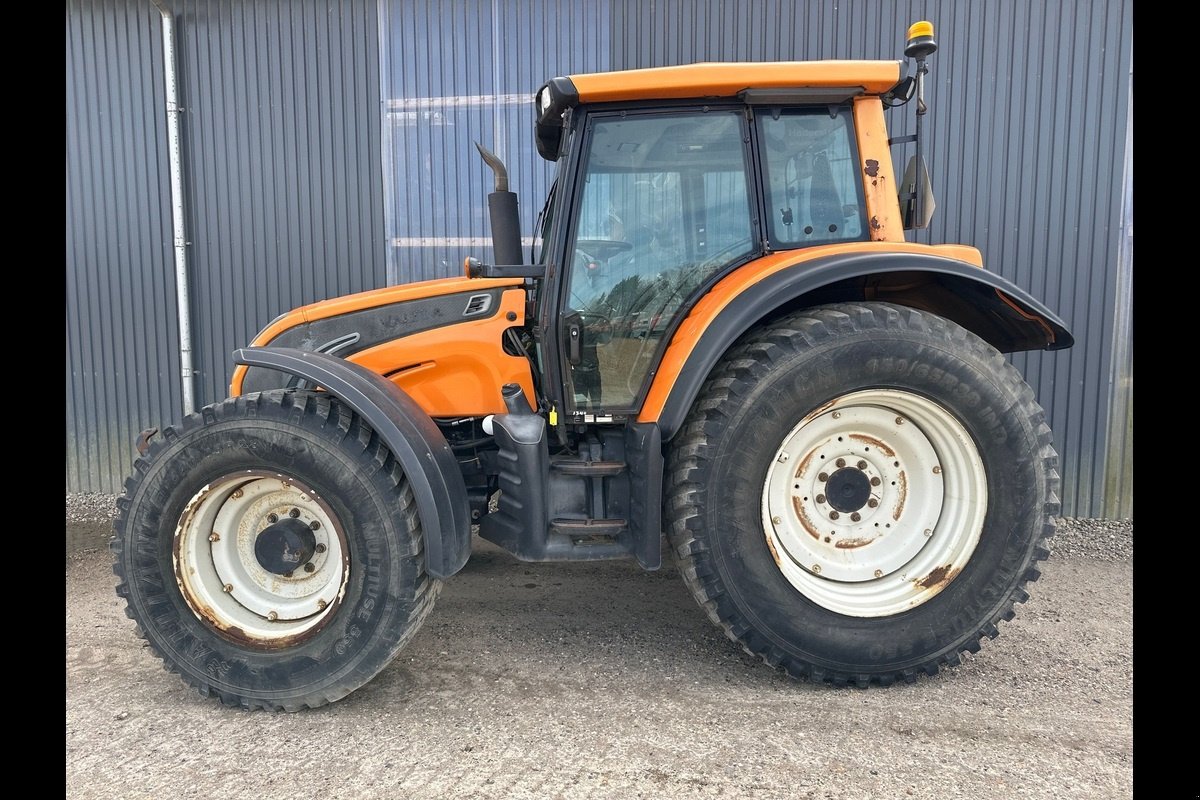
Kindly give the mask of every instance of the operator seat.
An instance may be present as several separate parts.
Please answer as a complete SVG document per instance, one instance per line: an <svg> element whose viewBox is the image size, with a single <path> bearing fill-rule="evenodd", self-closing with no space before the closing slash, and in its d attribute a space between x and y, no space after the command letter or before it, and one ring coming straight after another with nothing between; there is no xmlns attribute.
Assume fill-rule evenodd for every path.
<svg viewBox="0 0 1200 800"><path fill-rule="evenodd" d="M824 153L819 153L813 158L812 173L809 185L809 207L810 217L814 229L812 234L813 238L841 238L839 231L846 217L834 181L828 158Z"/></svg>

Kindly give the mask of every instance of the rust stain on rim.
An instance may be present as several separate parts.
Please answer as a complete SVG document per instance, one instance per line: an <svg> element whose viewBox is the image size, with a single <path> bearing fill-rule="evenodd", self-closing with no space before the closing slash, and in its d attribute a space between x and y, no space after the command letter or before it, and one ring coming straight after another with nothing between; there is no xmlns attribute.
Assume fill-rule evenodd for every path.
<svg viewBox="0 0 1200 800"><path fill-rule="evenodd" d="M819 541L821 537L819 532L808 517L804 509L800 498L793 496L792 499L793 508L802 526L810 536Z"/></svg>
<svg viewBox="0 0 1200 800"><path fill-rule="evenodd" d="M960 571L951 564L935 567L925 578L913 582L915 585L923 589L943 588L951 582L957 575Z"/></svg>
<svg viewBox="0 0 1200 800"><path fill-rule="evenodd" d="M874 541L876 537L870 538L862 538L840 539L834 543L836 548L841 549L853 549L865 546Z"/></svg>
<svg viewBox="0 0 1200 800"><path fill-rule="evenodd" d="M894 507L892 515L894 521L898 521L901 515L905 505L907 493L907 480L905 471L900 471L897 477L897 491L898 495L896 504Z"/></svg>
<svg viewBox="0 0 1200 800"><path fill-rule="evenodd" d="M883 441L875 437L864 434L849 434L849 438L873 446L888 457L895 457L895 451Z"/></svg>
<svg viewBox="0 0 1200 800"><path fill-rule="evenodd" d="M806 423L811 421L821 415L830 410L837 405L841 398L835 398L819 406L804 417L801 423Z"/></svg>
<svg viewBox="0 0 1200 800"><path fill-rule="evenodd" d="M812 459L816 453L816 450L812 450L800 461L794 474L794 478L798 479L802 477L806 471Z"/></svg>
<svg viewBox="0 0 1200 800"><path fill-rule="evenodd" d="M769 532L765 537L771 555L778 567L782 567L781 560L772 536Z"/></svg>

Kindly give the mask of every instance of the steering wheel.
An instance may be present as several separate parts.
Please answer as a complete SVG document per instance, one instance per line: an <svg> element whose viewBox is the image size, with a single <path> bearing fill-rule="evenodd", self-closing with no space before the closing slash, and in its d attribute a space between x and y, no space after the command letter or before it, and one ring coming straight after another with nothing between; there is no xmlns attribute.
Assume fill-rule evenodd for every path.
<svg viewBox="0 0 1200 800"><path fill-rule="evenodd" d="M633 245L627 241L602 239L579 239L576 243L576 250L596 261L606 261L619 253L629 251Z"/></svg>

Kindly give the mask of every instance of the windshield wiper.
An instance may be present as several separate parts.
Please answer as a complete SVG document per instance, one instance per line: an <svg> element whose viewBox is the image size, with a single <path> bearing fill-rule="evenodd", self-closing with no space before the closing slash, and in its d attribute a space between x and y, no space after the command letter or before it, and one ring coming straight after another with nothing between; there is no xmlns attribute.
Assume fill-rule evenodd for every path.
<svg viewBox="0 0 1200 800"><path fill-rule="evenodd" d="M532 264L540 263L540 257L544 252L546 231L543 227L543 223L549 224L552 205L555 195L557 187L557 178L555 178L551 185L542 208L537 217L535 224L535 230L537 233L537 238L541 241L542 251L537 254L537 258L534 257L533 245L531 242L530 260Z"/></svg>

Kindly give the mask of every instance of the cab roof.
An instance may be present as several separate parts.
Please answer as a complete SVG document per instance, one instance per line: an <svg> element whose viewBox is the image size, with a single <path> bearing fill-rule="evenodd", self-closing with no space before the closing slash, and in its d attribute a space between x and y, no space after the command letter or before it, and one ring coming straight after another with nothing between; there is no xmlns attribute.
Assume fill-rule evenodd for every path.
<svg viewBox="0 0 1200 800"><path fill-rule="evenodd" d="M877 60L825 60L819 61L763 62L714 62L621 71L569 75L580 103L737 96L746 89L859 88L866 94L881 94L895 86L901 77L901 62Z"/></svg>
<svg viewBox="0 0 1200 800"><path fill-rule="evenodd" d="M563 113L581 104L741 97L747 102L780 102L783 95L790 95L789 101L795 101L799 92L809 103L823 97L827 102L840 102L860 94L880 95L894 88L901 79L901 61L825 60L781 62L714 62L610 72L579 74L552 78L535 93L536 118L535 137L538 153L547 160L556 161L562 137Z"/></svg>

